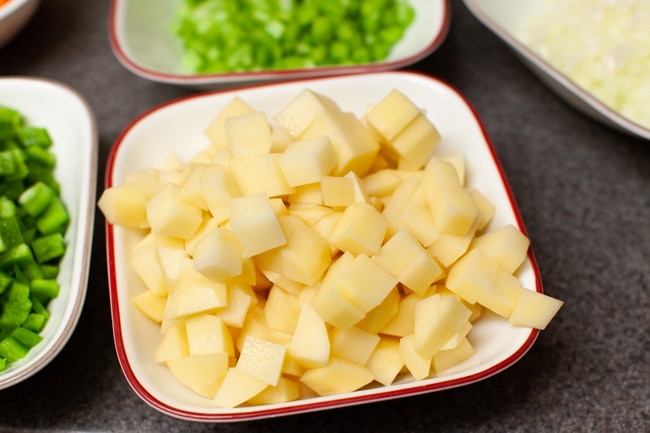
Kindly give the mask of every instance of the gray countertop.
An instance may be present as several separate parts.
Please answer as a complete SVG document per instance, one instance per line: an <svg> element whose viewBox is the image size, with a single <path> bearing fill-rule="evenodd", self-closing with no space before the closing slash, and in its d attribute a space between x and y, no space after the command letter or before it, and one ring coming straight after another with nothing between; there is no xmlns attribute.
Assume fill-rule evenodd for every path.
<svg viewBox="0 0 650 433"><path fill-rule="evenodd" d="M409 68L441 78L463 94L479 115L500 159L521 212L536 255L546 293L567 303L522 360L502 373L469 386L402 399L267 420L215 425L188 422L172 418L148 406L131 390L119 366L113 342L106 265L104 218L97 212L87 298L80 321L69 343L52 363L30 379L0 393L0 432L56 431L243 432L435 431L440 432L648 432L650 423L650 143L618 133L588 119L566 105L533 76L502 42L474 19L460 1L452 0L452 23L447 39L437 51ZM71 85L86 97L96 116L99 134L98 195L102 190L108 152L119 134L138 114L169 100L189 94L190 90L148 82L125 69L112 54L108 38L109 1L96 0L43 1L31 24L11 43L0 51L0 75L46 77Z"/></svg>

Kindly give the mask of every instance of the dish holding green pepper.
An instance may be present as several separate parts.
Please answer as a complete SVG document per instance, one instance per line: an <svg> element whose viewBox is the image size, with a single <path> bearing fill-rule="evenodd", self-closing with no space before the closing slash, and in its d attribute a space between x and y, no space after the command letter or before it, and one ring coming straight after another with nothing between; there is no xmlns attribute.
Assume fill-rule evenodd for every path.
<svg viewBox="0 0 650 433"><path fill-rule="evenodd" d="M372 63L386 59L415 17L415 11L407 0L338 0L334 1L300 0L244 0L237 2L222 0L184 0L177 13L174 31L182 42L184 67L196 73L240 72L249 71L309 68L313 67Z"/></svg>
<svg viewBox="0 0 650 433"><path fill-rule="evenodd" d="M60 269L59 264L66 250L65 234L70 223L70 215L60 195L60 186L55 177L56 157L50 150L53 142L47 130L37 126L28 125L20 112L8 107L0 106L0 371L4 370L12 363L22 358L42 340L41 333L50 317L47 308L48 303L58 296L60 288L57 279Z"/></svg>

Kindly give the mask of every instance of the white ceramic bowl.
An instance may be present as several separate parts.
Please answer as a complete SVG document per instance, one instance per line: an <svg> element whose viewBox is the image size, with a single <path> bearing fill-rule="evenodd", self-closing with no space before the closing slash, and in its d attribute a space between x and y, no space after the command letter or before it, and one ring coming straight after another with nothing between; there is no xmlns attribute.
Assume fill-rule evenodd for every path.
<svg viewBox="0 0 650 433"><path fill-rule="evenodd" d="M237 84L248 84L261 81L280 80L309 77L362 73L399 68L415 62L425 57L435 50L445 39L450 23L450 9L448 0L410 0L416 11L416 17L402 39L394 48L388 59L380 62L345 66L332 66L301 69L211 74L193 74L183 69L181 43L174 35L171 28L177 9L183 0L160 1L156 0L113 0L110 15L110 41L114 54L125 67L137 75L153 81L177 85L208 89Z"/></svg>
<svg viewBox="0 0 650 433"><path fill-rule="evenodd" d="M498 227L509 222L524 231L520 215L493 148L477 116L462 95L434 78L412 72L380 72L380 73L309 79L192 95L157 107L141 116L126 128L115 143L107 164L105 187L122 184L129 173L157 166L170 154L187 159L209 144L203 132L207 124L234 96L238 96L255 108L271 116L301 90L308 88L331 97L345 110L361 115L368 104L375 102L394 88L400 90L427 113L439 129L442 137L440 152L461 151L466 155L469 175L467 184L478 188L497 206L493 224ZM159 327L137 310L130 299L145 288L129 266L130 251L139 236L131 231L107 224L107 255L113 328L118 357L126 378L136 393L148 404L166 414L183 419L216 422L248 420L320 410L408 396L471 384L504 370L522 357L535 341L538 331L529 328L513 327L504 319L486 314L471 332L470 338L478 353L478 363L451 374L415 382L403 376L390 386L367 388L350 393L328 397L315 397L281 404L224 409L217 407L209 400L191 392L175 380L168 369L154 361L154 353L161 337ZM542 292L541 280L531 252L519 276L526 288Z"/></svg>
<svg viewBox="0 0 650 433"><path fill-rule="evenodd" d="M35 12L40 4L40 0L12 0L0 7L0 48L6 44L23 29Z"/></svg>
<svg viewBox="0 0 650 433"><path fill-rule="evenodd" d="M464 0L465 5L476 17L480 21L506 43L531 70L535 74L551 89L575 108L594 119L610 127L650 141L650 130L628 119L606 105L570 78L563 74L524 43L520 37L522 25L539 7L543 0L531 0L527 1L513 0Z"/></svg>
<svg viewBox="0 0 650 433"><path fill-rule="evenodd" d="M61 287L59 295L49 303L48 308L51 316L42 333L43 340L28 353L26 357L8 366L0 375L0 389L7 388L28 378L42 369L57 356L69 339L75 328L85 300L91 251L95 207L97 160L97 131L94 117L88 104L80 94L66 85L46 79L19 77L1 77L0 82L0 104L20 111L30 125L46 128L53 139L52 150L58 159L55 175L61 186L61 194L71 216L70 224L65 236L67 248L62 260L58 281Z"/></svg>

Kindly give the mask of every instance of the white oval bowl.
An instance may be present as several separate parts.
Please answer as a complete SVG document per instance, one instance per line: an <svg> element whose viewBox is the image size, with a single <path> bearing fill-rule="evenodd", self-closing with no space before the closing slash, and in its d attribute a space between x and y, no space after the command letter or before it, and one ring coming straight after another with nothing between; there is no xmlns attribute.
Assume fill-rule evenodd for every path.
<svg viewBox="0 0 650 433"><path fill-rule="evenodd" d="M7 388L27 379L42 369L58 355L70 338L76 326L82 310L86 294L94 224L97 166L97 148L98 144L96 123L90 107L81 95L66 85L51 80L22 77L0 77L0 105L4 105L19 111L30 125L46 128L54 142L51 148L58 160L54 175L61 186L61 196L70 214L70 224L65 235L67 249L61 262L58 278L61 293L47 305L51 316L42 332L43 340L28 352L26 357L11 364L0 375L0 389Z"/></svg>
<svg viewBox="0 0 650 433"><path fill-rule="evenodd" d="M310 77L365 73L399 68L415 62L427 56L440 46L446 37L451 22L449 0L410 0L416 12L415 20L407 30L402 40L398 42L386 60L378 62L354 65L320 67L284 70L207 74L193 74L182 67L182 48L180 40L173 35L172 24L181 0L162 1L156 0L113 0L110 15L110 42L114 54L125 67L140 77L157 82L197 88L212 89L230 85L250 84L263 81L283 80Z"/></svg>
<svg viewBox="0 0 650 433"><path fill-rule="evenodd" d="M557 69L536 53L518 37L519 31L524 21L536 10L543 0L464 0L465 5L479 21L506 43L533 73L552 90L573 107L595 120L612 128L643 139L650 140L650 129L636 123L625 117L602 102L593 95Z"/></svg>
<svg viewBox="0 0 650 433"><path fill-rule="evenodd" d="M394 88L398 89L424 110L437 127L443 139L438 150L442 154L453 151L462 151L467 159L468 186L476 186L495 204L496 214L492 223L496 227L510 223L525 233L520 215L500 164L482 125L471 107L462 95L445 84L429 76L408 72L382 72L378 73L300 80L287 83L274 83L225 91L196 94L157 107L139 117L125 129L115 143L107 164L105 187L122 184L128 174L157 166L171 154L186 160L209 144L203 133L206 126L233 97L238 96L257 110L266 112L270 119L275 112L303 89L308 88L330 97L344 109L360 116L367 107ZM154 355L161 336L159 327L138 311L131 299L146 288L129 266L130 251L138 240L138 234L123 228L107 224L107 260L114 336L118 358L126 378L137 395L154 408L168 415L183 419L208 422L242 421L321 410L421 394L470 384L489 377L511 366L529 350L538 335L537 330L509 325L507 320L488 313L474 325L470 338L477 351L479 362L445 375L415 382L403 376L390 386L370 387L353 392L326 397L313 397L285 403L262 406L245 406L229 409L216 407L210 400L192 392L178 382L167 368L155 362ZM542 292L542 283L531 250L519 276L525 288Z"/></svg>
<svg viewBox="0 0 650 433"><path fill-rule="evenodd" d="M41 0L12 0L0 7L0 48L6 44L18 34L25 26L29 21L39 6Z"/></svg>

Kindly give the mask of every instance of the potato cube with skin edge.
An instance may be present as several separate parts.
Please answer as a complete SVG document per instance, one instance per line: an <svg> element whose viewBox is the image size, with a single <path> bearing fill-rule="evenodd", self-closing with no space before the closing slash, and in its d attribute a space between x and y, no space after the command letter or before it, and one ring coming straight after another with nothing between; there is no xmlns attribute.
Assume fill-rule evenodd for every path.
<svg viewBox="0 0 650 433"><path fill-rule="evenodd" d="M557 299L542 293L522 288L516 304L509 318L509 322L515 326L530 327L535 329L544 330L563 305L563 301Z"/></svg>
<svg viewBox="0 0 650 433"><path fill-rule="evenodd" d="M269 199L268 195L264 193L257 194L234 198L231 203L230 227L239 240L247 256L253 256L285 244L286 239Z"/></svg>
<svg viewBox="0 0 650 433"><path fill-rule="evenodd" d="M229 367L228 355L224 353L213 353L209 354L195 355L171 359L166 362L168 367L176 379L181 383L197 393L207 398L214 398L224 378Z"/></svg>
<svg viewBox="0 0 650 433"><path fill-rule="evenodd" d="M229 146L230 153L233 158L267 154L269 153L272 146L271 131L271 127L264 112L254 112L227 118L225 122L224 127Z"/></svg>
<svg viewBox="0 0 650 433"><path fill-rule="evenodd" d="M386 142L393 140L399 133L422 112L405 94L396 89L392 89L379 103L376 104L365 114L364 119L369 126Z"/></svg>
<svg viewBox="0 0 650 433"><path fill-rule="evenodd" d="M180 198L180 186L172 183L166 183L158 193L147 202L146 209L146 213L152 232L183 239L190 239L196 232L203 221L203 213L201 209L185 201Z"/></svg>
<svg viewBox="0 0 650 433"><path fill-rule="evenodd" d="M357 202L346 208L329 238L328 241L336 247L344 251L348 251L356 255L362 254L371 255L379 253L388 228L388 220L371 205L363 202Z"/></svg>
<svg viewBox="0 0 650 433"><path fill-rule="evenodd" d="M247 336L244 341L236 366L236 368L272 386L276 386L279 382L286 352L286 347L282 344L278 344L251 336Z"/></svg>
<svg viewBox="0 0 650 433"><path fill-rule="evenodd" d="M269 385L265 382L250 375L235 367L230 367L228 370L214 399L215 405L225 408L234 408L244 403L264 390Z"/></svg>
<svg viewBox="0 0 650 433"><path fill-rule="evenodd" d="M337 157L329 137L325 136L304 140L295 141L288 145L278 159L278 163L289 186L294 187L315 183L320 181L321 177L328 175L336 166L337 162Z"/></svg>
<svg viewBox="0 0 650 433"><path fill-rule="evenodd" d="M242 274L243 267L244 251L238 239L232 231L226 227L220 227L205 235L196 245L195 244L193 266L196 271L209 278L217 280L225 280Z"/></svg>
<svg viewBox="0 0 650 433"><path fill-rule="evenodd" d="M341 358L361 365L365 365L381 338L376 334L370 333L354 326L349 328L333 328L330 332L331 352L331 356Z"/></svg>
<svg viewBox="0 0 650 433"><path fill-rule="evenodd" d="M300 381L306 385L320 396L326 396L340 394L355 391L370 383L374 380L373 374L364 366L339 358L332 358L330 362L325 366L308 370L300 377Z"/></svg>
<svg viewBox="0 0 650 433"><path fill-rule="evenodd" d="M127 183L113 186L104 190L98 201L98 206L107 220L114 225L118 225L129 228L148 228L149 226L146 215L147 198L138 186Z"/></svg>

